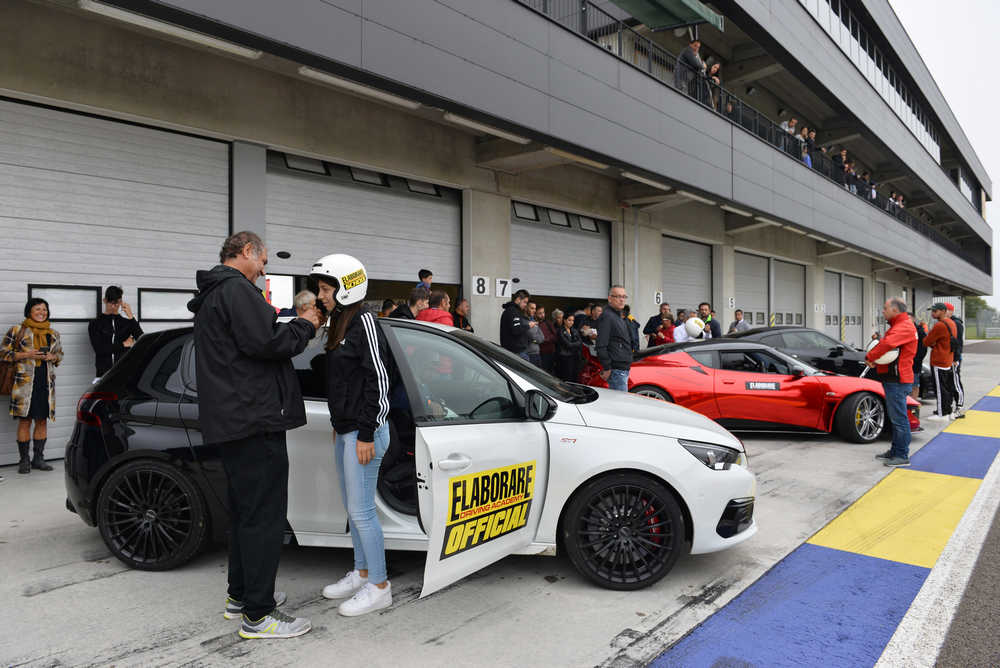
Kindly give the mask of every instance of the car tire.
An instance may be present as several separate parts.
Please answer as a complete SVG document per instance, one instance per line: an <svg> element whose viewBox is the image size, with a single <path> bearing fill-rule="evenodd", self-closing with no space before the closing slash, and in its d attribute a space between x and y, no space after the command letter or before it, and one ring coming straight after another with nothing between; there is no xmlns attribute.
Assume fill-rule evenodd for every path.
<svg viewBox="0 0 1000 668"><path fill-rule="evenodd" d="M630 391L628 392L657 399L667 402L673 403L672 399L668 393L660 388L652 385L641 385L633 387Z"/></svg>
<svg viewBox="0 0 1000 668"><path fill-rule="evenodd" d="M874 441L882 435L887 423L887 416L884 401L876 395L869 392L859 392L848 397L843 401L837 412L835 419L835 426L837 433L847 440L856 443L869 443Z"/></svg>
<svg viewBox="0 0 1000 668"><path fill-rule="evenodd" d="M181 470L167 463L153 460L142 460L128 463L112 472L102 487L98 497L96 519L102 538L114 556L130 567L141 570L162 571L177 568L199 553L208 539L207 509L203 497L193 481Z"/></svg>
<svg viewBox="0 0 1000 668"><path fill-rule="evenodd" d="M651 585L661 579L671 570L683 550L685 530L682 512L671 491L662 483L650 477L630 472L617 472L589 481L577 491L567 508L562 523L561 538L572 563L583 576L602 587L615 590L637 590Z"/></svg>

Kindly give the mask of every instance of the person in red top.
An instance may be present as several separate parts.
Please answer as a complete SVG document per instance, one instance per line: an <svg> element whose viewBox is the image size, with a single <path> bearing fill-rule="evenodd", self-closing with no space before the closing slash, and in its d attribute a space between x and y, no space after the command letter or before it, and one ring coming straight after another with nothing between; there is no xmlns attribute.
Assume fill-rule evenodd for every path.
<svg viewBox="0 0 1000 668"><path fill-rule="evenodd" d="M895 297L886 301L883 307L883 314L890 327L879 343L866 354L866 365L875 370L884 387L886 407L892 430L892 447L875 458L884 460L885 467L909 466L909 448L912 437L907 412L906 402L914 381L913 362L917 347L917 336L915 327L907 314L907 307L902 299ZM888 365L876 364L876 360L892 350L898 350L898 358Z"/></svg>
<svg viewBox="0 0 1000 668"><path fill-rule="evenodd" d="M454 321L452 315L449 311L450 307L450 298L448 294L442 290L433 290L428 301L428 308L421 310L417 315L416 320L421 321L443 324L449 326L454 326Z"/></svg>
<svg viewBox="0 0 1000 668"><path fill-rule="evenodd" d="M957 336L957 326L948 316L946 303L937 302L931 306L931 315L937 322L922 342L930 351L930 365L937 392L937 411L927 419L935 420L951 419L955 393L952 368L954 361L952 342Z"/></svg>

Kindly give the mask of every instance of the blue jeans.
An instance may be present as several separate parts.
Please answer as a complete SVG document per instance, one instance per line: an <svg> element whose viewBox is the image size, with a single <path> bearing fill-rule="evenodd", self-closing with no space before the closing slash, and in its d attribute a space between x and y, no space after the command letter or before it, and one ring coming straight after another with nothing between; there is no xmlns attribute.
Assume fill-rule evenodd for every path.
<svg viewBox="0 0 1000 668"><path fill-rule="evenodd" d="M897 457L908 458L911 439L911 432L907 412L906 400L912 389L912 383L883 383L884 387L888 417L892 428L892 438L891 457Z"/></svg>
<svg viewBox="0 0 1000 668"><path fill-rule="evenodd" d="M612 369L607 380L608 387L613 390L622 391L628 391L628 386L629 370L622 370Z"/></svg>
<svg viewBox="0 0 1000 668"><path fill-rule="evenodd" d="M354 549L355 569L369 571L368 580L376 585L387 580L383 530L378 520L375 503L375 496L380 464L389 446L390 437L388 422L377 429L374 434L374 458L364 467L358 461L356 446L358 431L336 435L334 456L339 469L342 497L348 513L350 532Z"/></svg>

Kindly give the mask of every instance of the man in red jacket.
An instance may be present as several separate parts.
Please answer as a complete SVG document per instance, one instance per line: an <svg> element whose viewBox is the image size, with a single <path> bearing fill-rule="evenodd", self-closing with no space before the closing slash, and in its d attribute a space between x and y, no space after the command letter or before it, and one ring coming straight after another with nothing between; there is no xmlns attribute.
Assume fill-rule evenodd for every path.
<svg viewBox="0 0 1000 668"><path fill-rule="evenodd" d="M450 307L450 298L448 294L442 290L433 290L428 301L428 308L420 311L417 315L416 320L454 326L453 317L449 311Z"/></svg>
<svg viewBox="0 0 1000 668"><path fill-rule="evenodd" d="M866 365L875 370L884 387L886 407L892 430L892 447L875 458L885 460L884 465L890 467L909 466L909 449L911 438L906 402L914 381L913 362L917 347L917 336L915 327L907 314L907 307L902 299L894 297L886 301L883 307L883 314L890 327L879 343L866 355ZM899 353L897 359L889 365L877 365L875 361L895 348Z"/></svg>
<svg viewBox="0 0 1000 668"><path fill-rule="evenodd" d="M930 351L930 365L937 392L937 411L927 419L935 420L951 419L953 406L956 395L952 369L954 361L952 340L957 338L957 326L948 315L946 303L937 302L931 306L931 315L937 322L922 342Z"/></svg>

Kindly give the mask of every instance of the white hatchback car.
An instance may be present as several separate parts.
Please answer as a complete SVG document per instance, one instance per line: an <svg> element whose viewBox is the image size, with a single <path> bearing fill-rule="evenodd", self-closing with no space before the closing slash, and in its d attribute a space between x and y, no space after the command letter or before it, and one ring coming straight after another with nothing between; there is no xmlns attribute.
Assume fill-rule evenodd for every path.
<svg viewBox="0 0 1000 668"><path fill-rule="evenodd" d="M582 574L603 587L628 590L648 586L667 574L683 550L703 554L737 545L756 533L753 512L756 484L742 442L711 420L686 408L640 396L563 382L492 343L458 329L405 320L380 319L406 392L398 391L392 412L394 444L383 463L377 505L388 549L427 550L422 597L510 554L554 554L559 545ZM290 466L288 519L299 545L352 547L329 441L331 430L326 403L306 398L308 425L287 434ZM296 366L317 368L306 352Z"/></svg>
<svg viewBox="0 0 1000 668"><path fill-rule="evenodd" d="M497 346L461 330L406 320L380 319L398 374L391 389L390 444L380 471L376 504L388 549L425 550L424 596L510 554L549 554L564 549L583 576L604 587L626 590L649 586L668 573L682 552L706 553L737 545L756 533L753 512L756 483L741 442L713 421L688 409L646 397L562 382ZM67 507L98 528L113 555L134 568L165 571L185 563L211 540L226 537L226 482L220 464L219 446L202 443L191 328L158 332L146 336L79 402L76 427L66 450ZM289 477L288 530L301 546L352 547L331 441L331 425L327 407L323 337L318 337L293 361L305 399L308 424L287 433Z"/></svg>

